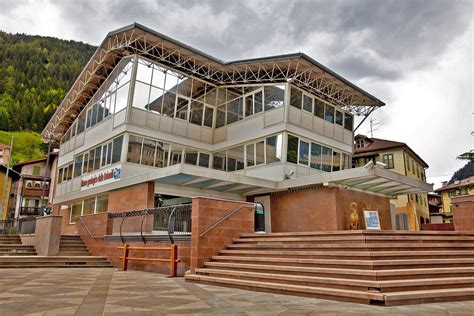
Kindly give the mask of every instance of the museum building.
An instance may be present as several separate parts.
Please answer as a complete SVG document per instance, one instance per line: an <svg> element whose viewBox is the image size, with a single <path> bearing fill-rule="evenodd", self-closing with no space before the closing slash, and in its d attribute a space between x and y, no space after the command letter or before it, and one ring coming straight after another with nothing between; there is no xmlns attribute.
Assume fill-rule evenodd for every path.
<svg viewBox="0 0 474 316"><path fill-rule="evenodd" d="M77 79L42 133L43 140L56 144L60 149L55 174L56 182L53 202L56 212L64 216L63 233L73 233L78 218L85 215L150 208L156 206L188 203L196 196L235 201L259 201L265 206L265 229L269 232L281 232L350 229L350 204L355 201L359 207L379 211L381 229L393 229L394 215L389 199L398 196L432 191L432 185L388 170L383 164L370 162L364 166L352 169L355 116L366 117L385 103L302 53L225 62L136 23L108 34Z"/></svg>

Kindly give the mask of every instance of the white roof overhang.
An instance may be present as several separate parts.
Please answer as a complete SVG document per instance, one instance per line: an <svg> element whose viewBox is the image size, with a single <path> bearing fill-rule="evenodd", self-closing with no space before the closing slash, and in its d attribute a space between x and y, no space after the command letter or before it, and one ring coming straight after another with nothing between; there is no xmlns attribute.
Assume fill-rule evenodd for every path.
<svg viewBox="0 0 474 316"><path fill-rule="evenodd" d="M148 175L148 179L153 179L158 183L186 188L210 190L247 196L278 191L285 191L289 189L313 186L318 185L339 187L389 197L394 197L398 195L413 194L432 191L434 185L385 169L380 166L369 164L364 167L350 169L329 173L324 173L279 181L272 181L248 176L236 173L232 173L184 164L177 165L155 171Z"/></svg>
<svg viewBox="0 0 474 316"><path fill-rule="evenodd" d="M363 192L390 197L395 197L399 195L422 193L423 192L429 192L433 190L433 185L386 169L383 167L370 163L363 167L350 169L329 173L325 173L292 179L289 179L279 183L279 189L284 189L321 184L327 186L336 186Z"/></svg>

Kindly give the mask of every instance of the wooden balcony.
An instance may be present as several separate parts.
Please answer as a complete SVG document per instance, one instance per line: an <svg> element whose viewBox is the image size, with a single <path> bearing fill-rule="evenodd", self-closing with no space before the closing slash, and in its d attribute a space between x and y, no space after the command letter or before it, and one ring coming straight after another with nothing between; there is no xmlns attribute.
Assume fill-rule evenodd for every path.
<svg viewBox="0 0 474 316"><path fill-rule="evenodd" d="M39 207L20 207L20 215L25 216L37 216L41 215L41 208Z"/></svg>

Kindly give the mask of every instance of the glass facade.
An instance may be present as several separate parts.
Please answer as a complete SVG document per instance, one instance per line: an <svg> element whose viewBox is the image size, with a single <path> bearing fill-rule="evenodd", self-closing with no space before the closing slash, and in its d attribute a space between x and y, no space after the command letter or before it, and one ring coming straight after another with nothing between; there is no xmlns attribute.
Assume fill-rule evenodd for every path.
<svg viewBox="0 0 474 316"><path fill-rule="evenodd" d="M349 169L351 160L349 155L332 148L324 146L303 138L288 134L287 149L287 162L296 164L327 172L332 172L347 169Z"/></svg>
<svg viewBox="0 0 474 316"><path fill-rule="evenodd" d="M216 129L274 109L283 107L287 98L288 106L314 115L330 123L352 131L353 125L353 116L332 105L326 101L288 83L259 84L231 86L217 86L140 57L133 56L123 58L95 94L62 139L62 143L78 135L124 109L129 105L134 108L211 129ZM122 161L122 146L127 146L123 162L158 168L162 168L181 163L230 172L284 161L327 172L350 168L350 156L336 149L319 144L313 140L289 134L280 134L247 141L216 152L208 152L199 148L193 148L159 139L131 134L127 144L123 144L124 136L120 136L75 155L72 162L58 168L58 184ZM283 160L283 137L287 135L286 156ZM91 212L91 203L83 205L80 212Z"/></svg>

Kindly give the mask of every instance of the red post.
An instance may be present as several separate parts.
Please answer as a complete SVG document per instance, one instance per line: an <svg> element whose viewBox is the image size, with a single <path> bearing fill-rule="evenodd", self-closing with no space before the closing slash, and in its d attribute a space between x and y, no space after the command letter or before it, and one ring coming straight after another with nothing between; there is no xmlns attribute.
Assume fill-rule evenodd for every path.
<svg viewBox="0 0 474 316"><path fill-rule="evenodd" d="M128 247L130 247L125 243L124 242L123 249L122 265L122 269L123 271L127 271L128 265L128 255L129 251Z"/></svg>

